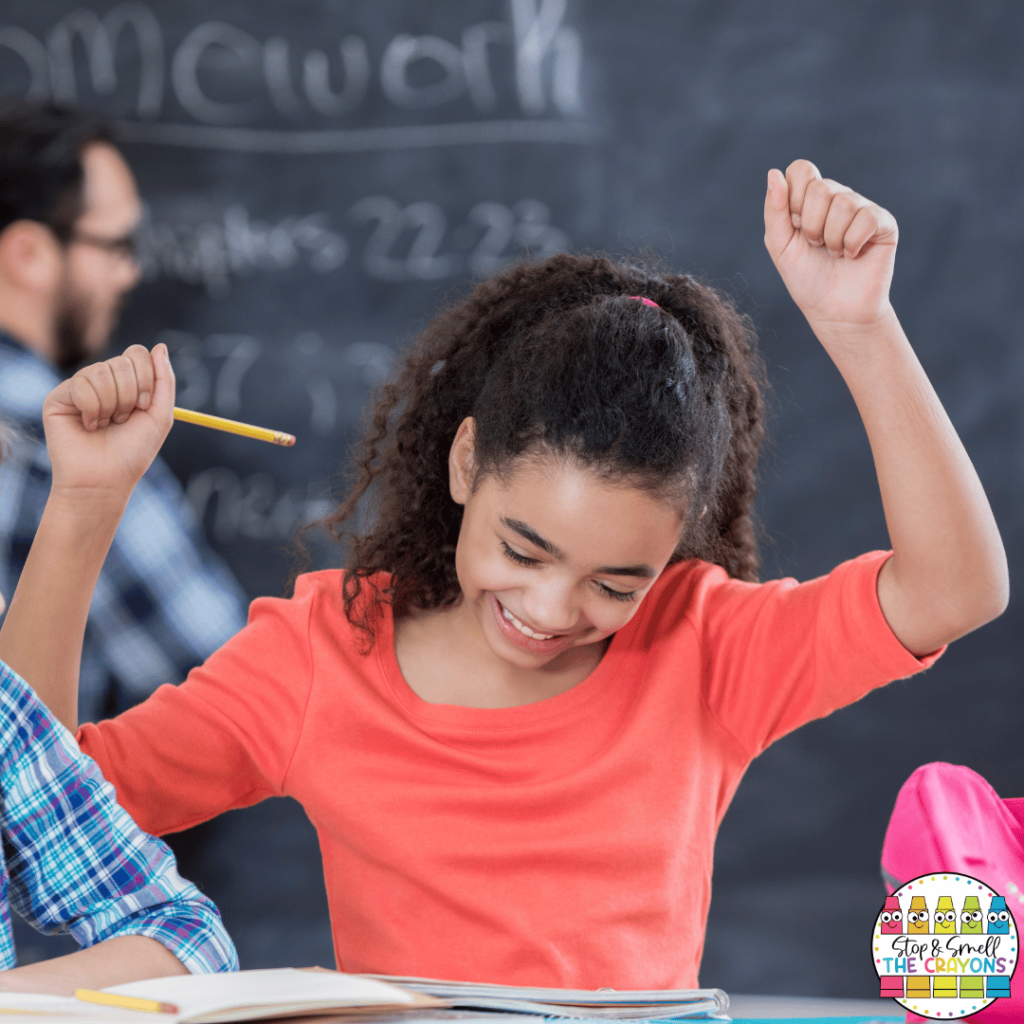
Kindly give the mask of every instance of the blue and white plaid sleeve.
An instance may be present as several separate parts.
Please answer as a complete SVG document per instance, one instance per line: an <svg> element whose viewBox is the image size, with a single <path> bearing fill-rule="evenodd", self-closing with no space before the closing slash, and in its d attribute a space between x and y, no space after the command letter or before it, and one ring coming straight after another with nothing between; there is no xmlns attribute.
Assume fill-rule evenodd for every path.
<svg viewBox="0 0 1024 1024"><path fill-rule="evenodd" d="M73 738L47 711L24 681L0 661L0 783L3 805L2 831L6 867L0 862L11 906L44 933L68 932L84 947L121 935L145 935L160 942L194 974L238 969L237 956L213 903L179 875L173 855L164 843L142 832L116 801L113 787L105 781L96 763L82 754ZM9 936L9 921L6 903L0 909Z"/></svg>

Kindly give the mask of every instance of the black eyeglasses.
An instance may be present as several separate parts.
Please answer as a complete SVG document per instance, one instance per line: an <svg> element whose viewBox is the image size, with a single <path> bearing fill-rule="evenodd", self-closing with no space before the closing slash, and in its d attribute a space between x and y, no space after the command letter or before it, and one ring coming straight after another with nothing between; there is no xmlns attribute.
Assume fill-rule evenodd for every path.
<svg viewBox="0 0 1024 1024"><path fill-rule="evenodd" d="M136 234L132 233L114 238L108 238L81 231L75 230L70 238L69 242L89 245L104 250L117 258L126 262L137 262L138 256L138 242Z"/></svg>

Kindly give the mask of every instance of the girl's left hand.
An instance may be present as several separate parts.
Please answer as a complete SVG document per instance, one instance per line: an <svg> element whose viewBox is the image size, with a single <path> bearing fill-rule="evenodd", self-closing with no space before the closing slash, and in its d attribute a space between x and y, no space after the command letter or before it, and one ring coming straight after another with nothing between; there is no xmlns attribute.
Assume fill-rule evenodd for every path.
<svg viewBox="0 0 1024 1024"><path fill-rule="evenodd" d="M790 293L812 326L838 330L846 328L856 331L879 321L890 310L889 293L898 236L896 221L889 212L835 181L823 179L815 164L801 159L788 166L785 176L777 169L770 170L764 208L765 244Z"/></svg>

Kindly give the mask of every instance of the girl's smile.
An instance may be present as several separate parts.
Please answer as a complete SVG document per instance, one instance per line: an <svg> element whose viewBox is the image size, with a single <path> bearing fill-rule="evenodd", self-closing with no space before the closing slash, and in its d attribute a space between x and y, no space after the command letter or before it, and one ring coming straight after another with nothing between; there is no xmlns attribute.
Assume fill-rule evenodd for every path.
<svg viewBox="0 0 1024 1024"><path fill-rule="evenodd" d="M491 593L490 600L500 629L510 643L530 652L552 656L573 645L575 641L574 633L546 634L537 631L520 620L504 607L495 595Z"/></svg>

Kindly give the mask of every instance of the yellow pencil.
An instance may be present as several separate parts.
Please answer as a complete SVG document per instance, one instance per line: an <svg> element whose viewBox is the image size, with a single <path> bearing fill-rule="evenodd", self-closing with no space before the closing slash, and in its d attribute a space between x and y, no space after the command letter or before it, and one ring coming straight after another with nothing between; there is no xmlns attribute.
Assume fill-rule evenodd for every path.
<svg viewBox="0 0 1024 1024"><path fill-rule="evenodd" d="M173 413L175 420L241 435L284 446L293 446L297 440L294 435L261 427L246 424L217 416L175 407Z"/></svg>
<svg viewBox="0 0 1024 1024"><path fill-rule="evenodd" d="M85 989L76 989L74 994L76 998L87 1002L132 1010L178 1014L178 1007L172 1004L141 998L124 996L105 992Z"/></svg>

